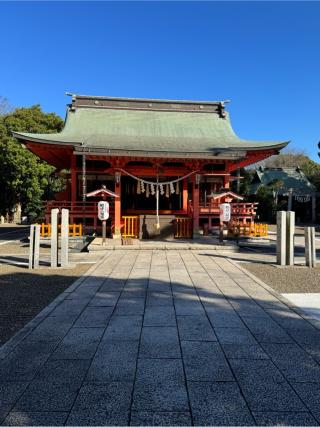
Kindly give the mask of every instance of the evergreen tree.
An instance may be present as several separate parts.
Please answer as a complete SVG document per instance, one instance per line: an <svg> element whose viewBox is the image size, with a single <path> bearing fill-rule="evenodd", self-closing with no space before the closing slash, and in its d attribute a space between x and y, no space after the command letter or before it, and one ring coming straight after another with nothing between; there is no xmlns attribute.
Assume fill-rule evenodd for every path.
<svg viewBox="0 0 320 427"><path fill-rule="evenodd" d="M59 116L54 113L44 113L38 104L29 108L17 108L11 111L2 97L0 103L3 107L0 112L0 214L4 215L13 210L17 203L21 204L23 214L28 215L30 219L34 219L39 215L42 210L44 197L49 198L53 196L54 192L62 190L64 184L61 178L55 175L55 168L43 161L20 144L12 137L12 131L38 133L55 133L61 131L63 126L63 121Z"/></svg>

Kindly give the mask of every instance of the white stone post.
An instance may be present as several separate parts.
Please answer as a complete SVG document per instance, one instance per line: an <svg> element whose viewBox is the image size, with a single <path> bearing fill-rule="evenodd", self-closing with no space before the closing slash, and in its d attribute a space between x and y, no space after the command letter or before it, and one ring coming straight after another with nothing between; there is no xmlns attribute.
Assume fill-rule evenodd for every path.
<svg viewBox="0 0 320 427"><path fill-rule="evenodd" d="M33 268L34 256L34 244L35 226L33 223L30 227L29 247L29 269L31 269Z"/></svg>
<svg viewBox="0 0 320 427"><path fill-rule="evenodd" d="M51 267L56 268L58 265L58 216L59 210L57 209L52 209L51 212Z"/></svg>
<svg viewBox="0 0 320 427"><path fill-rule="evenodd" d="M315 228L313 227L305 227L305 248L306 266L308 266L312 268L316 266L316 258L315 237Z"/></svg>
<svg viewBox="0 0 320 427"><path fill-rule="evenodd" d="M39 268L40 248L40 225L34 224L33 223L30 227L29 252L29 269L38 268Z"/></svg>
<svg viewBox="0 0 320 427"><path fill-rule="evenodd" d="M65 267L64 268L68 266L68 252L69 230L69 210L67 209L62 209L61 218L61 267Z"/></svg>
<svg viewBox="0 0 320 427"><path fill-rule="evenodd" d="M34 238L34 260L33 265L34 263L34 269L39 268L40 250L40 225L36 224L38 225L35 225Z"/></svg>
<svg viewBox="0 0 320 427"><path fill-rule="evenodd" d="M316 267L316 249L315 232L315 227L311 227L311 241L312 247L311 245L312 257L312 261L313 267Z"/></svg>
<svg viewBox="0 0 320 427"><path fill-rule="evenodd" d="M290 211L292 212L286 212L286 265L294 265L294 242L295 220L295 212Z"/></svg>
<svg viewBox="0 0 320 427"><path fill-rule="evenodd" d="M304 232L305 230L305 250L306 266L312 267L311 254L312 249L311 246L311 227L305 227Z"/></svg>
<svg viewBox="0 0 320 427"><path fill-rule="evenodd" d="M286 212L284 211L278 211L277 214L277 264L281 265L285 265L286 263Z"/></svg>

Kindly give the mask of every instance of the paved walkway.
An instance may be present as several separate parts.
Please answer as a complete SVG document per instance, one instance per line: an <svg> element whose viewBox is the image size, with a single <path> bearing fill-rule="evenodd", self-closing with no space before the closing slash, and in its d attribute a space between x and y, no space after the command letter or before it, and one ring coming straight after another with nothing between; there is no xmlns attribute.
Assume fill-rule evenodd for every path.
<svg viewBox="0 0 320 427"><path fill-rule="evenodd" d="M0 420L7 425L118 425L266 425L317 425L320 421L320 330L316 329L265 288L227 259L216 252L172 251L131 251L112 252L93 268L89 277L73 285L34 322L27 335L12 349L18 337L0 351Z"/></svg>

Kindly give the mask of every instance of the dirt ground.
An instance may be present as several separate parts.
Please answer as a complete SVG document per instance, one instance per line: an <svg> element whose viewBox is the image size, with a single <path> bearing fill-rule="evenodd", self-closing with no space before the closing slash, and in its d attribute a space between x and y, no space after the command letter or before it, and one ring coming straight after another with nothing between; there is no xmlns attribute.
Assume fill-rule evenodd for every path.
<svg viewBox="0 0 320 427"><path fill-rule="evenodd" d="M257 263L243 263L242 266L243 267L256 276L275 290L280 293L320 293L320 264L315 268L309 268L304 266L286 267L275 267L275 266Z"/></svg>
<svg viewBox="0 0 320 427"><path fill-rule="evenodd" d="M55 269L43 268L36 270L30 270L16 265L0 264L0 345L4 343L34 317L53 300L79 277L86 272L91 265L89 264L78 264L74 268L66 269Z"/></svg>

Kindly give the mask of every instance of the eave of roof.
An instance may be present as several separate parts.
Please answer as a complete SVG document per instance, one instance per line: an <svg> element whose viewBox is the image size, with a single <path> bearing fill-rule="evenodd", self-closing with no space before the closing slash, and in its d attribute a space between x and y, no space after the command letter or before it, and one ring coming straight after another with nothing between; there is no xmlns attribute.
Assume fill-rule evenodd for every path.
<svg viewBox="0 0 320 427"><path fill-rule="evenodd" d="M210 157L239 158L245 156L247 151L256 151L269 150L277 152L286 146L288 142L262 142L239 139L233 130L228 115L224 109L224 101L183 101L155 100L82 96L78 95L72 97L72 104L68 109L65 125L61 133L57 134L36 134L13 132L13 136L23 143L32 143L72 146L75 152L86 152L121 156L138 155L157 157L189 157L206 158Z"/></svg>

